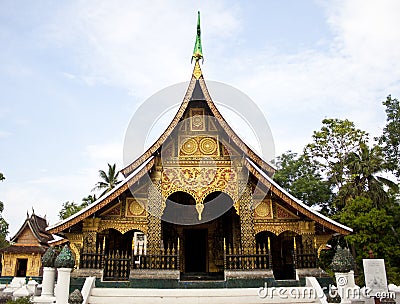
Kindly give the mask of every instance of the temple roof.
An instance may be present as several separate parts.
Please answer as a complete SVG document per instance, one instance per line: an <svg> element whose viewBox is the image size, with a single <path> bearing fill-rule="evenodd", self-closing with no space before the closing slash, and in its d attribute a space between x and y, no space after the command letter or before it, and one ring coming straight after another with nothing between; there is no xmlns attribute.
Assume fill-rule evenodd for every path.
<svg viewBox="0 0 400 304"><path fill-rule="evenodd" d="M1 251L6 252L12 252L27 253L25 252L34 253L44 253L49 241L53 240L53 236L46 229L48 225L46 219L41 217L33 213L30 217L28 213L26 219L16 234L10 240L13 244L10 246L2 249ZM32 234L36 238L37 244L23 242L19 243L19 238L25 233L28 228Z"/></svg>
<svg viewBox="0 0 400 304"><path fill-rule="evenodd" d="M196 41L192 58L195 62L191 79L189 83L188 88L182 102L176 114L167 128L155 142L143 154L130 164L121 170L125 178L117 187L84 209L68 218L46 229L52 233L59 233L69 228L103 208L108 204L141 179L145 174L151 170L154 165L154 157L181 121L185 112L190 106L190 101L204 101L219 124L243 155L245 160L244 164L250 172L275 194L288 204L306 216L320 224L336 232L343 234L348 234L353 230L324 216L303 203L291 195L273 181L272 176L275 171L274 167L255 153L234 131L219 112L210 95L205 82L199 61L203 58L200 34L200 16L199 14Z"/></svg>

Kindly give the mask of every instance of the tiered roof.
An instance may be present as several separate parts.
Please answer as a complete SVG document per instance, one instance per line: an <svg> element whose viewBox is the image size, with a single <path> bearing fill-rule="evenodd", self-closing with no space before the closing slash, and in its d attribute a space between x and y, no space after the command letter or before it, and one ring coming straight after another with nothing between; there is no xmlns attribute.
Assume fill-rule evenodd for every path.
<svg viewBox="0 0 400 304"><path fill-rule="evenodd" d="M23 253L44 253L48 247L48 242L53 240L53 236L46 229L48 225L47 220L33 213L30 217L28 213L26 219L16 234L10 240L12 245L1 250L2 252Z"/></svg>

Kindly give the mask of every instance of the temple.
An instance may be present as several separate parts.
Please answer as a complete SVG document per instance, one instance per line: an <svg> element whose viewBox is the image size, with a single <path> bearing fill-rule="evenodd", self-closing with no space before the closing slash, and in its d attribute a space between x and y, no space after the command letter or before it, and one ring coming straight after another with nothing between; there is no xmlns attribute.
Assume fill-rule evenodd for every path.
<svg viewBox="0 0 400 304"><path fill-rule="evenodd" d="M159 138L139 157L121 170L125 178L118 186L78 213L48 228L49 232L68 239L79 269L98 271L103 280L113 281L146 278L172 278L179 281L201 279L217 279L221 280L248 275L252 277L271 277L277 280L294 279L317 269L318 255L332 235L348 235L351 229L326 217L299 201L273 181L274 167L264 160L240 138L222 116L211 98L200 65L203 56L201 43L199 15L195 47L193 54L194 68L185 96L173 120Z"/></svg>
<svg viewBox="0 0 400 304"><path fill-rule="evenodd" d="M10 276L23 277L27 276L32 277L36 277L41 275L41 258L49 246L49 242L53 241L53 237L46 229L48 225L46 219L37 215L33 212L30 217L27 213L27 217L18 231L10 241L11 245L0 250L2 254L2 269L1 276Z"/></svg>

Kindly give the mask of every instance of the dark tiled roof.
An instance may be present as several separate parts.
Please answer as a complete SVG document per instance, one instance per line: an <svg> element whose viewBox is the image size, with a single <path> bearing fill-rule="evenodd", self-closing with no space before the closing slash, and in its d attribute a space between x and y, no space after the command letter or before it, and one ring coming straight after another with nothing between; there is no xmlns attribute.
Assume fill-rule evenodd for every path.
<svg viewBox="0 0 400 304"><path fill-rule="evenodd" d="M38 246L23 246L11 245L11 246L1 249L0 252L15 253L37 253L44 254L47 248L46 247Z"/></svg>
<svg viewBox="0 0 400 304"><path fill-rule="evenodd" d="M29 227L32 232L40 244L47 245L48 241L49 241L53 240L53 236L48 232L47 233L46 229L48 225L46 219L43 218L33 213L31 216L26 219L24 223L16 234L11 240L12 242L16 242L21 233L25 230L26 227Z"/></svg>

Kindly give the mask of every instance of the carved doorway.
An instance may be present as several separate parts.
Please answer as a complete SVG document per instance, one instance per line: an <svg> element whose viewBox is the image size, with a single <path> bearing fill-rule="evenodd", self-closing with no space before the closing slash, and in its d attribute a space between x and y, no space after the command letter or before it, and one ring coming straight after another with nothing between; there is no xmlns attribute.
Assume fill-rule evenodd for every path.
<svg viewBox="0 0 400 304"><path fill-rule="evenodd" d="M208 259L207 255L208 251L207 245L208 235L208 229L184 229L184 235L185 269L185 273L190 274L197 275L203 275L208 272Z"/></svg>
<svg viewBox="0 0 400 304"><path fill-rule="evenodd" d="M294 239L297 234L293 232L289 231L285 231L279 235L271 237L271 249L273 272L274 276L276 280L291 280L295 279L296 275L295 265L294 260Z"/></svg>
<svg viewBox="0 0 400 304"><path fill-rule="evenodd" d="M19 277L25 277L26 275L27 269L28 259L17 259L16 272L16 276Z"/></svg>

